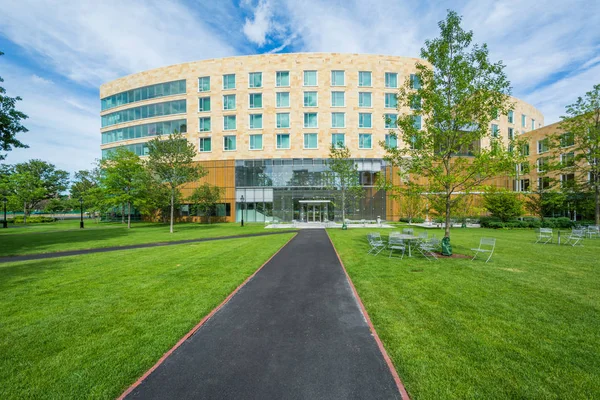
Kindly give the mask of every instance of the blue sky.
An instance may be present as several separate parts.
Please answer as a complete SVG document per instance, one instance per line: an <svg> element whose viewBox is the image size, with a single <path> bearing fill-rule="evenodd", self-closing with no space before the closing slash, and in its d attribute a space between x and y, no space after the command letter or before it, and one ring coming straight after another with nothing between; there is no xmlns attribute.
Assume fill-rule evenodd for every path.
<svg viewBox="0 0 600 400"><path fill-rule="evenodd" d="M10 95L24 97L18 108L30 115L25 124L31 132L19 136L31 149L12 151L5 162L14 163L40 157L70 171L89 168L94 159L99 157L100 129L98 88L101 83L132 73L172 64L217 57L275 52L308 52L312 51L386 54L417 57L425 39L438 36L437 22L445 17L447 8L463 14L463 27L474 31L476 43L488 43L492 60L503 60L515 95L539 108L544 113L546 125L558 121L565 106L600 82L600 0L468 0L464 1L398 0L213 0L101 0L0 0L0 49L6 54L0 58L0 74Z"/></svg>

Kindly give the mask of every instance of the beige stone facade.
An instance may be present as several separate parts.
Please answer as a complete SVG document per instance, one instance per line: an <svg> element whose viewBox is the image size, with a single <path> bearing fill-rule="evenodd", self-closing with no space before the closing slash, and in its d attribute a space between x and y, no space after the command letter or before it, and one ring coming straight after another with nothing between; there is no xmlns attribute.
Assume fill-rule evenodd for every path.
<svg viewBox="0 0 600 400"><path fill-rule="evenodd" d="M385 128L384 114L396 114L409 111L385 107L385 95L398 92L395 87L385 87L385 73L397 73L398 85L402 85L416 70L416 63L425 61L414 58L360 54L314 53L297 53L244 56L185 63L133 74L102 85L99 92L101 98L148 85L186 79L186 93L130 103L103 111L103 115L138 106L186 98L187 113L167 116L141 119L102 128L102 132L130 126L185 118L187 122L187 137L198 148L200 137L212 137L211 152L198 152L197 161L243 159L298 158L327 158L333 133L344 133L345 143L355 158L381 158L385 155L381 144L389 130ZM532 121L536 129L543 125L543 115L531 105L514 98L514 122L509 124L507 115L500 116L496 123L500 134L506 141L511 127L517 135L532 130ZM116 141L102 145L103 149L146 142L153 137L144 137L136 139ZM304 149L304 133L318 133L318 149ZM278 133L290 134L290 149L276 149L276 137ZM290 128L278 129L276 123L276 113L290 113ZM262 88L249 88L249 73L262 72ZM236 115L236 130L224 132L223 119L224 115ZM304 128L304 114L317 112L318 126L314 128ZM236 151L224 151L223 135L236 135ZM249 138L251 134L262 134L262 150L250 150ZM262 93L262 108L249 109L249 97L251 93ZM317 86L304 86L304 71L317 71ZM304 92L317 92L317 107L304 107ZM289 92L290 107L276 107L277 92ZM289 86L276 87L277 71L289 71ZM236 110L223 110L223 95L235 95ZM262 129L249 129L250 114L262 114ZM332 114L334 113L344 113L345 128L332 128ZM359 113L371 114L372 128L359 128ZM223 90L223 77L227 74L235 74L235 89ZM371 93L371 107L359 107L359 93ZM332 86L332 71L343 71L344 85ZM371 134L371 148L359 148L360 133ZM198 112L200 97L210 97L210 112ZM199 132L200 117L210 117L211 132ZM334 92L343 92L344 104L338 107L332 107L332 93ZM201 77L210 77L210 91L199 92L198 81ZM371 73L371 86L359 86L360 71ZM522 115L525 115L525 126L521 126Z"/></svg>

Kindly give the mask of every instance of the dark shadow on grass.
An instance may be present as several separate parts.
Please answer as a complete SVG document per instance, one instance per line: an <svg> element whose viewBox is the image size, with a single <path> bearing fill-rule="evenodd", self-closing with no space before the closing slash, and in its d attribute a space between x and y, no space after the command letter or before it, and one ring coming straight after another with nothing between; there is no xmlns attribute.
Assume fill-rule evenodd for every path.
<svg viewBox="0 0 600 400"><path fill-rule="evenodd" d="M0 291L10 290L16 285L20 286L25 284L29 284L33 283L42 277L50 270L54 273L69 266L72 261L61 259L53 259L51 260L34 260L26 262L22 262L12 265L0 267Z"/></svg>

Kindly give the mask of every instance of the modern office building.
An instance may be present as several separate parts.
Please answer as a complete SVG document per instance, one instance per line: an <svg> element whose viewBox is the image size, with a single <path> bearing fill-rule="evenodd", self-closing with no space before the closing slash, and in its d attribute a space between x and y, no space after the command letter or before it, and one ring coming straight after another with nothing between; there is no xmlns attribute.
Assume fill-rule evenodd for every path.
<svg viewBox="0 0 600 400"><path fill-rule="evenodd" d="M383 159L385 153L381 143L403 146L388 134L398 113L407 113L408 109L397 109L395 93L408 80L416 85L416 62L426 62L415 58L360 54L316 53L295 53L233 57L185 63L133 74L102 85L100 89L101 105L101 147L103 154L118 146L125 146L141 156L147 154L146 142L159 134L168 134L177 128L197 149L196 160L208 169L209 174L201 180L225 188L225 194L217 212L228 221L240 220L242 208L246 220L261 221L273 219L312 221L339 220L342 212L335 200L336 190L328 186L324 176L330 145L342 142L350 151L360 171L360 181L365 189L365 197L347 210L350 219L398 219L400 206L375 185L378 175L392 175L392 170ZM514 110L492 122L490 131L507 139L543 126L543 115L534 107L513 97ZM184 216L189 208L183 206L181 211Z"/></svg>

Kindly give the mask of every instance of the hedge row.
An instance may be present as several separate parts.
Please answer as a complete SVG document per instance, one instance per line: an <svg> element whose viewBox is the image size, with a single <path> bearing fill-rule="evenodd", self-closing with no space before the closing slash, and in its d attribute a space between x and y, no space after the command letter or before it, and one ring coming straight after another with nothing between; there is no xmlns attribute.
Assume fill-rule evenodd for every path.
<svg viewBox="0 0 600 400"><path fill-rule="evenodd" d="M538 228L542 227L546 228L569 229L574 227L575 223L566 217L552 218L545 218L543 222L536 218L525 218L522 220L513 220L504 222L492 217L481 217L480 220L481 227L486 228L498 229L507 228Z"/></svg>
<svg viewBox="0 0 600 400"><path fill-rule="evenodd" d="M27 223L48 223L57 221L57 218L48 217L44 216L31 216L27 217ZM23 216L16 216L12 219L9 219L8 222L11 223L21 224L25 221Z"/></svg>

